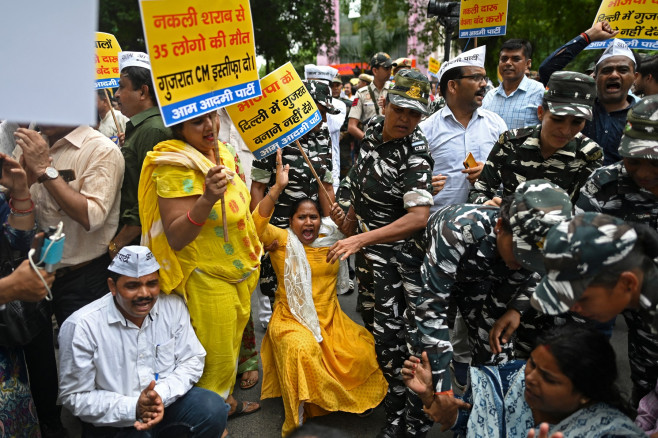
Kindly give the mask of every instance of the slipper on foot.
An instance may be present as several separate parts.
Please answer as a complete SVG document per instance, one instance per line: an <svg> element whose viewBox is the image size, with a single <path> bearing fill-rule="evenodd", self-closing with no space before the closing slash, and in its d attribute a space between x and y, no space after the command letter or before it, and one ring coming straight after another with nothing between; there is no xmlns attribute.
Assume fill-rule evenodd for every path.
<svg viewBox="0 0 658 438"><path fill-rule="evenodd" d="M238 418L236 417L252 414L260 409L260 404L256 402L236 400L237 402L236 410L227 417L230 418Z"/></svg>

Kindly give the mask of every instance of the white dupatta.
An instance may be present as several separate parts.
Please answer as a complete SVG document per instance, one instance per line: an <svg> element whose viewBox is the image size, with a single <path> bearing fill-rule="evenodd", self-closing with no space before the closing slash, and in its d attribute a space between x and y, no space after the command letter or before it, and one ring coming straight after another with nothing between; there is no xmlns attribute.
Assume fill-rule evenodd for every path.
<svg viewBox="0 0 658 438"><path fill-rule="evenodd" d="M284 283L288 304L292 314L298 322L311 331L317 342L323 342L319 322L312 295L312 278L310 265L307 259L303 244L301 242L290 228L287 228L288 235L284 268ZM322 236L316 239L310 246L315 247L328 247L345 237L329 217L324 217L319 231ZM347 260L340 262L337 283L337 290L342 291L349 287L349 281Z"/></svg>

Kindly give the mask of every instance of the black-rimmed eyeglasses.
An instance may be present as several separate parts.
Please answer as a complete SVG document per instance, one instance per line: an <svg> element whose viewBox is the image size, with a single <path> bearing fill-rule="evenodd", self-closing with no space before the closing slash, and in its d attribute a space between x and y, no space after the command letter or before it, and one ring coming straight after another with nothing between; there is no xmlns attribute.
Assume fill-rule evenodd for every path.
<svg viewBox="0 0 658 438"><path fill-rule="evenodd" d="M487 84L489 80L488 76L480 74L475 74L473 75L466 75L460 76L456 79L461 79L466 78L471 79L478 83L484 80Z"/></svg>

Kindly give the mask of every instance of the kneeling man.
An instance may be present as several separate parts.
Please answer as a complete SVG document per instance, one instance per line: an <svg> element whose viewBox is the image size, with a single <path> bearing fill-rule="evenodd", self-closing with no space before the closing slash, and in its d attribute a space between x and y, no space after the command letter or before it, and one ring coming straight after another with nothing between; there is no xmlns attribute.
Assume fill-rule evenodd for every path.
<svg viewBox="0 0 658 438"><path fill-rule="evenodd" d="M228 407L220 396L213 392L193 386L202 374L206 352L199 342L191 325L188 311L182 299L173 295L160 295L158 264L150 250L140 246L128 246L121 249L110 265L108 283L110 293L78 310L63 323L59 336L60 389L59 402L83 421L83 437L156 436L165 433L170 436L220 437L225 429Z"/></svg>

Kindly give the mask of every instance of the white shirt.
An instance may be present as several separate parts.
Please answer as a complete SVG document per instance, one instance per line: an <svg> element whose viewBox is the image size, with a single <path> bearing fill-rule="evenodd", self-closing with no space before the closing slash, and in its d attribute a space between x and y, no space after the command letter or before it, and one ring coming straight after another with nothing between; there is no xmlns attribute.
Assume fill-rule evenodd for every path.
<svg viewBox="0 0 658 438"><path fill-rule="evenodd" d="M118 145L118 133L114 119L111 114L113 111L121 130L125 134L126 124L130 119L123 115L120 111L116 111L111 108L106 114L100 122L97 130L109 138L116 144Z"/></svg>
<svg viewBox="0 0 658 438"><path fill-rule="evenodd" d="M155 389L166 407L189 391L202 375L206 353L191 326L188 310L179 296L161 294L140 328L125 318L115 305L112 294L109 294L79 309L64 322L59 332L59 394L58 403L62 404L83 421L96 425L120 427L131 426L136 420L136 406L139 395L159 373Z"/></svg>
<svg viewBox="0 0 658 438"><path fill-rule="evenodd" d="M444 187L434 198L434 204L431 208L431 213L448 205L465 203L471 186L462 170L464 169L463 162L470 151L477 161L485 162L494 144L502 133L507 131L507 126L501 117L490 111L480 108L475 111L466 128L456 120L450 108L446 106L423 121L419 125L428 140L431 155L434 160L433 176L440 174L448 177Z"/></svg>
<svg viewBox="0 0 658 438"><path fill-rule="evenodd" d="M335 115L327 114L327 125L329 130L331 143L332 155L332 173L334 192L337 192L340 181L340 129L346 119L347 109L345 103L338 99L332 97L332 105L340 111L340 113Z"/></svg>

